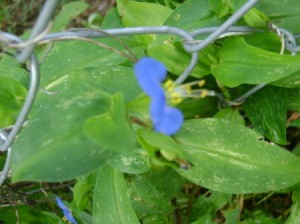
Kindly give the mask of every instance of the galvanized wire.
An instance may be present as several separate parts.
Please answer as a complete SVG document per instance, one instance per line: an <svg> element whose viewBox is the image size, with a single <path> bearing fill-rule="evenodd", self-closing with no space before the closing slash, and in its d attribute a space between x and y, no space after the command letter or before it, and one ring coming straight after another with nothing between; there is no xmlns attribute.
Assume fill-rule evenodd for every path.
<svg viewBox="0 0 300 224"><path fill-rule="evenodd" d="M18 37L10 33L0 32L0 41L4 48L11 48L16 49L16 60L21 63L28 62L30 65L30 84L27 97L15 124L9 133L4 129L0 130L0 152L6 151L7 155L6 159L6 163L0 175L0 186L2 185L9 171L10 166L11 150L10 146L12 145L14 139L21 129L31 108L38 90L39 80L39 65L33 52L36 45L45 44L51 42L77 40L84 40L96 38L108 38L132 35L157 34L171 34L181 37L184 49L191 54L191 59L188 65L175 82L179 84L183 83L192 71L198 61L199 52L205 47L217 39L232 35L243 35L255 32L266 32L249 27L238 27L232 26L250 9L251 9L258 0L249 0L235 13L219 27L213 27L197 29L191 32L175 27L165 26L133 27L109 29L103 30L87 29L83 28L67 30L63 32L46 34L48 33L52 17L59 0L47 0L40 14L28 40L25 41ZM282 34L286 49L294 55L300 50L300 46L297 46L296 40L300 36L295 36L285 29L278 28L278 33ZM243 95L239 97L234 101L225 100L221 94L215 92L215 96L229 105L234 105L238 104L254 93L262 88L267 84L260 84L251 89ZM204 34L208 34L208 36L202 40L197 40L197 37Z"/></svg>

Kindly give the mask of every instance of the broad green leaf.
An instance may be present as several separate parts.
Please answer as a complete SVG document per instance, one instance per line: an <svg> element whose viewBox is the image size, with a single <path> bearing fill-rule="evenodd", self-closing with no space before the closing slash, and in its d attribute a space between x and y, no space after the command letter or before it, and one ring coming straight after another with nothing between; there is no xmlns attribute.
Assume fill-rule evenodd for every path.
<svg viewBox="0 0 300 224"><path fill-rule="evenodd" d="M41 81L41 86L45 88L51 83L55 84L56 82L60 81L64 81L68 73L75 70L80 69L91 67L95 68L96 67L100 68L104 66L107 67L113 67L118 65L122 63L128 59L128 58L111 51L105 49L99 46L81 41L75 41L74 40L67 42L59 42L54 44L46 58L41 65L41 74L43 74ZM120 50L128 54L127 50L115 40L112 38L109 39L101 39L100 42L111 46L116 49ZM126 45L134 52L143 52L145 47L142 47L138 44L132 41L126 41ZM94 73L89 75L93 77Z"/></svg>
<svg viewBox="0 0 300 224"><path fill-rule="evenodd" d="M0 110L0 128L6 127L10 126L14 124L15 120L14 116L8 113L4 112Z"/></svg>
<svg viewBox="0 0 300 224"><path fill-rule="evenodd" d="M123 26L122 21L118 13L118 11L116 7L114 7L108 11L101 24L101 28L103 29L118 28L124 27L124 24ZM123 36L122 38L124 38Z"/></svg>
<svg viewBox="0 0 300 224"><path fill-rule="evenodd" d="M150 145L157 149L165 152L165 154L170 156L171 158L166 157L166 159L171 161L175 159L176 157L179 158L184 158L180 145L177 144L172 137L155 132L154 131L142 130L140 133L143 139Z"/></svg>
<svg viewBox="0 0 300 224"><path fill-rule="evenodd" d="M160 4L151 3L143 2L127 1L121 0L117 0L117 7L119 14L121 17L124 25L129 27L136 26L158 26L162 25L164 21L168 18L169 14L173 11L169 8Z"/></svg>
<svg viewBox="0 0 300 224"><path fill-rule="evenodd" d="M243 37L246 43L255 47L258 48L268 51L274 52L275 53L279 53L281 49L281 41L277 34L276 34L272 32L253 32L253 33L245 35Z"/></svg>
<svg viewBox="0 0 300 224"><path fill-rule="evenodd" d="M238 37L233 37L224 42L224 44L218 52L219 62L211 66L211 71L214 77L221 81L225 85L229 87L235 87L243 83L252 84L256 84L273 82L280 79L288 76L299 70L300 70L300 62L299 57L288 55L282 55L266 51L246 44L242 38Z"/></svg>
<svg viewBox="0 0 300 224"><path fill-rule="evenodd" d="M272 86L267 86L250 97L249 97L243 105L244 110L246 114L255 127L262 135L266 137L270 140L276 143L281 144L287 144L286 137L286 126L287 104L287 94L286 89Z"/></svg>
<svg viewBox="0 0 300 224"><path fill-rule="evenodd" d="M127 186L123 174L119 172L108 166L105 166L100 169L98 177L96 182L93 200L93 223L96 224L110 223L113 224L126 224L130 223L135 224L140 224L131 206L130 201L128 197L127 190Z"/></svg>
<svg viewBox="0 0 300 224"><path fill-rule="evenodd" d="M88 191L89 193L92 189L92 186L87 182L82 181L78 181L74 186L72 190L74 196L74 200L76 207L80 209L81 210L85 210L88 206L89 202L89 198L87 197Z"/></svg>
<svg viewBox="0 0 300 224"><path fill-rule="evenodd" d="M185 118L188 119L198 117L206 117L213 116L218 110L218 100L214 97L204 97L206 98L194 99L186 99L176 106L181 110L184 115Z"/></svg>
<svg viewBox="0 0 300 224"><path fill-rule="evenodd" d="M126 115L125 107L122 94L118 93L112 96L111 103L109 111L99 115L93 116L88 118L84 124L83 130L86 135L94 142L100 146L108 149L122 154L129 155L133 152L133 134L130 126L128 122L128 118Z"/></svg>
<svg viewBox="0 0 300 224"><path fill-rule="evenodd" d="M295 21L299 21L300 17L300 14L298 6L299 1L297 0L285 0L284 3L280 1L266 0L262 0L264 1L258 1L255 6L255 7L261 11L270 18L271 21L281 28L285 28L286 29L292 33L298 33L300 32L300 28L299 27Z"/></svg>
<svg viewBox="0 0 300 224"><path fill-rule="evenodd" d="M300 222L300 192L296 191L294 191L292 195L293 204L292 205L289 218L288 219L285 223L286 224L295 224Z"/></svg>
<svg viewBox="0 0 300 224"><path fill-rule="evenodd" d="M11 78L2 76L0 76L0 111L6 112L7 113L14 114L18 113L23 105L24 102L27 95L27 91L25 87L15 80Z"/></svg>
<svg viewBox="0 0 300 224"><path fill-rule="evenodd" d="M188 31L190 31L196 28L199 28L204 27L212 22L215 22L213 17L212 16L211 6L209 2L210 1L208 1L187 0L189 1L186 1L174 10L164 22L164 25L167 25L176 27L184 29Z"/></svg>
<svg viewBox="0 0 300 224"><path fill-rule="evenodd" d="M118 92L122 92L124 96L124 100L127 102L133 100L142 92L137 82L133 72L133 69L131 68L120 66L100 66L98 67L90 67L67 72L61 77L51 78L51 82L48 82L44 88L52 92L57 93L63 94L69 90L74 91L89 91L102 90L108 93L113 94Z"/></svg>
<svg viewBox="0 0 300 224"><path fill-rule="evenodd" d="M193 165L189 170L176 169L181 175L194 183L209 189L226 193L235 193L233 194L264 192L277 190L289 187L299 183L300 179L299 175L300 171L300 158L277 146L260 140L260 135L256 132L246 127L221 119L209 118L205 119L199 119L189 120L185 122L181 130L175 135L175 139L181 146L189 162Z"/></svg>
<svg viewBox="0 0 300 224"><path fill-rule="evenodd" d="M233 10L232 5L232 0L221 0L223 1L215 0L211 0L209 1L211 6L212 10L213 11L221 18L227 16L232 13Z"/></svg>
<svg viewBox="0 0 300 224"><path fill-rule="evenodd" d="M192 223L215 223L213 222L216 218L216 215L219 209L220 210L225 205L230 203L232 195L224 193L219 192L209 191L209 193L204 194L197 198L194 202L192 207L190 220L195 222Z"/></svg>
<svg viewBox="0 0 300 224"><path fill-rule="evenodd" d="M117 0L117 7L119 14L122 19L123 24L127 27L142 26L161 26L168 16L172 11L171 9L167 7L160 4L151 3L145 2L140 2L121 0ZM154 37L153 35L149 35L145 36L137 36L136 38L142 42L148 43L152 41Z"/></svg>
<svg viewBox="0 0 300 224"><path fill-rule="evenodd" d="M6 127L14 124L15 120L23 105L27 96L27 91L25 87L20 83L13 78L6 76L0 76L0 128L2 127ZM1 69L1 64L0 66L0 71ZM17 67L16 70L18 70Z"/></svg>
<svg viewBox="0 0 300 224"><path fill-rule="evenodd" d="M154 166L152 169L145 173L138 175L131 175L128 180L128 185L129 191L131 198L131 202L134 209L142 217L146 215L159 213L160 214L167 214L171 212L174 208L171 204L171 200L180 190L184 182L182 178L175 172L171 168L159 167Z"/></svg>
<svg viewBox="0 0 300 224"><path fill-rule="evenodd" d="M226 220L225 224L228 224L239 223L240 218L241 214L240 215L241 211L241 206L237 206L234 208L229 208L228 210L222 211L223 214Z"/></svg>
<svg viewBox="0 0 300 224"><path fill-rule="evenodd" d="M242 125L246 124L245 123L244 119L237 108L233 108L229 107L227 108L225 108L217 112L214 116L214 117L219 118L225 119L229 121L238 123Z"/></svg>
<svg viewBox="0 0 300 224"><path fill-rule="evenodd" d="M281 86L279 87L296 88L300 88L300 71L297 71L292 74L284 78L278 80L272 83L272 85Z"/></svg>
<svg viewBox="0 0 300 224"><path fill-rule="evenodd" d="M3 54L2 56L1 54L0 67L0 76L9 77L19 82L25 86L27 86L29 82L28 72L22 67L23 65L18 63L14 57L10 55Z"/></svg>
<svg viewBox="0 0 300 224"><path fill-rule="evenodd" d="M15 141L12 148L12 161L13 181L63 181L72 179L79 176L84 175L102 166L109 157L112 156L112 152L108 151L89 140L83 132L83 125L87 118L99 114L103 113L109 109L111 97L107 94L102 93L98 91L73 91L72 94L58 94L49 96L48 100L41 104L37 99L35 106L39 108L19 135Z"/></svg>
<svg viewBox="0 0 300 224"><path fill-rule="evenodd" d="M134 154L126 156L121 154L114 157L108 160L107 163L115 169L123 173L136 174L144 173L150 169L150 158L147 154L140 152L135 152Z"/></svg>
<svg viewBox="0 0 300 224"><path fill-rule="evenodd" d="M83 1L74 1L72 2L71 2L63 4L62 8L57 16L55 16L55 18L53 26L51 30L53 31L51 32L55 32L64 30L69 23L77 16L82 13L87 9L88 5Z"/></svg>
<svg viewBox="0 0 300 224"><path fill-rule="evenodd" d="M300 112L300 88L295 88L293 89L289 89L287 90L288 94L288 109L292 111L299 112Z"/></svg>
<svg viewBox="0 0 300 224"><path fill-rule="evenodd" d="M222 23L223 20L212 14L209 1L190 0L185 2L175 9L166 20L163 25L177 27L189 31L205 27L216 26ZM156 35L155 39L148 47L147 51L150 56L164 63L168 70L173 74L180 75L188 65L190 61L191 55L184 50L182 46L182 38L174 35ZM213 46L209 46L200 51L199 61L192 72L191 75L195 77L202 77L211 73L209 68L211 63L208 55L215 55L215 50Z"/></svg>

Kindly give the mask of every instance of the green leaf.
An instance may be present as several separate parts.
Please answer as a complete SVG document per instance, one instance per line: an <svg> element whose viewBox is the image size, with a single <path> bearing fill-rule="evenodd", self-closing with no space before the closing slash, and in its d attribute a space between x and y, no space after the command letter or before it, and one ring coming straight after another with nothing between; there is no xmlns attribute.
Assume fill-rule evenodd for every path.
<svg viewBox="0 0 300 224"><path fill-rule="evenodd" d="M16 223L25 223L23 224L32 223L55 223L62 224L63 222L62 217L58 217L54 212L43 211L37 206L34 207L26 205L18 205L14 207L10 206L4 207L0 209L0 221L3 223L11 224ZM16 215L16 208L18 212L18 215ZM21 222L19 221L22 220Z"/></svg>
<svg viewBox="0 0 300 224"><path fill-rule="evenodd" d="M241 211L241 207L240 206L236 206L236 207L232 209L232 208L229 209L222 212L226 220L225 224L239 223L240 218L241 214L240 215Z"/></svg>
<svg viewBox="0 0 300 224"><path fill-rule="evenodd" d="M300 88L295 88L293 89L289 89L287 90L288 94L288 109L292 111L299 112L300 112Z"/></svg>
<svg viewBox="0 0 300 224"><path fill-rule="evenodd" d="M176 169L181 175L194 183L209 189L226 193L235 193L233 194L263 192L278 190L289 187L299 183L300 163L300 159L289 152L275 145L260 140L260 135L248 128L222 119L209 118L207 119L201 119L189 120L185 122L181 130L175 136L176 141L180 144L189 162L193 164L189 170Z"/></svg>
<svg viewBox="0 0 300 224"><path fill-rule="evenodd" d="M150 157L143 152L139 152L135 152L134 154L126 156L121 154L109 159L107 163L115 169L123 173L136 174L144 173L150 169Z"/></svg>
<svg viewBox="0 0 300 224"><path fill-rule="evenodd" d="M80 41L73 41L75 40L67 42L59 42L55 43L51 50L41 65L41 74L43 74L41 81L41 86L47 89L61 82L65 81L66 78L68 78L68 73L74 71L78 69L82 69L90 67L94 68L98 68L99 74L102 67L108 68L107 67L113 68L127 60L128 58L106 49L100 47L93 44ZM128 53L126 49L115 40L112 38L108 39L101 39L100 42L111 46L115 49ZM143 52L145 48L139 44L135 42L127 40L125 43L134 53ZM90 79L97 75L92 73L88 74Z"/></svg>
<svg viewBox="0 0 300 224"><path fill-rule="evenodd" d="M281 144L287 144L286 137L286 126L287 104L287 94L286 89L272 86L267 86L261 90L248 98L243 107L246 114L255 127L259 132L270 140L276 143Z"/></svg>
<svg viewBox="0 0 300 224"><path fill-rule="evenodd" d="M129 125L127 116L126 115L125 106L123 100L123 94L117 93L112 97L109 111L104 113L100 115L93 116L88 118L85 123L83 128L84 132L92 141L109 150L110 150L127 155L131 154L133 150L133 134Z"/></svg>
<svg viewBox="0 0 300 224"><path fill-rule="evenodd" d="M25 87L15 80L11 78L2 76L0 76L0 110L7 113L11 114L15 114L19 112L24 102L27 95L27 91Z"/></svg>
<svg viewBox="0 0 300 224"><path fill-rule="evenodd" d="M300 71L297 71L292 74L284 78L278 80L274 82L272 82L272 85L281 86L279 87L296 88L300 88Z"/></svg>
<svg viewBox="0 0 300 224"><path fill-rule="evenodd" d="M28 123L16 139L12 148L12 159L13 181L22 181L26 180L33 181L62 181L69 180L88 173L101 167L110 156L112 156L112 152L106 150L89 140L83 132L83 125L87 118L99 114L103 113L109 109L111 99L110 95L97 91L75 92L71 94L66 93L62 94L50 95L47 101L45 100L43 104L38 99L35 107L39 108L28 122Z"/></svg>
<svg viewBox="0 0 300 224"><path fill-rule="evenodd" d="M136 212L142 216L153 214L167 214L174 209L170 202L173 197L179 192L184 182L184 180L175 172L171 169L167 167L160 167L154 166L152 169L145 173L138 175L131 175L128 182L129 193L131 197L131 202L133 207Z"/></svg>
<svg viewBox="0 0 300 224"><path fill-rule="evenodd" d="M257 48L264 49L262 50L270 51L275 53L279 53L281 49L281 41L277 34L276 34L273 32L255 32L248 34L243 36L243 37L247 44L251 45Z"/></svg>
<svg viewBox="0 0 300 224"><path fill-rule="evenodd" d="M278 224L283 224L282 220L278 218L274 218L267 212L263 210L259 209L254 209L254 211L250 214L251 218L248 218L239 223L244 224Z"/></svg>
<svg viewBox="0 0 300 224"><path fill-rule="evenodd" d="M240 114L238 109L237 108L233 108L229 107L230 108L225 108L217 112L214 116L214 117L219 118L225 119L229 121L239 123L237 124L245 125L244 119L242 115Z"/></svg>
<svg viewBox="0 0 300 224"><path fill-rule="evenodd" d="M233 37L228 39L217 53L219 58L219 63L211 66L211 71L214 77L221 81L225 85L229 87L235 87L243 83L252 84L269 83L288 76L299 70L300 70L300 61L298 57L289 55L282 55L266 51L246 44L242 37Z"/></svg>
<svg viewBox="0 0 300 224"><path fill-rule="evenodd" d="M55 18L53 26L51 30L53 32L61 31L65 29L70 22L77 16L82 13L88 8L88 4L87 4L83 1L74 1L72 2L71 2L63 4L62 8L57 16L55 16Z"/></svg>
<svg viewBox="0 0 300 224"><path fill-rule="evenodd" d="M171 9L167 7L160 4L151 3L145 2L139 2L131 1L117 0L117 7L119 14L122 19L123 24L127 27L142 26L159 26L163 24L163 23L172 11ZM136 39L142 42L148 43L152 41L154 37L153 35L149 35L145 36L137 36Z"/></svg>
<svg viewBox="0 0 300 224"><path fill-rule="evenodd" d="M131 101L137 97L141 92L141 90L138 84L134 74L132 68L125 67L121 66L103 66L99 65L99 67L91 67L74 70L65 73L61 76L54 77L48 80L47 85L43 87L51 92L64 94L63 93L69 91L91 91L102 90L107 93L114 94L117 92L122 92L124 96L124 99L126 102Z"/></svg>
<svg viewBox="0 0 300 224"><path fill-rule="evenodd" d="M292 195L292 197L293 203L290 211L290 215L285 224L295 224L300 222L300 192L296 191L294 191Z"/></svg>
<svg viewBox="0 0 300 224"><path fill-rule="evenodd" d="M0 76L9 77L19 82L25 86L27 86L28 82L28 73L23 67L22 69L22 64L18 63L14 57L10 55L4 54L2 56L1 54L0 69Z"/></svg>
<svg viewBox="0 0 300 224"><path fill-rule="evenodd" d="M72 190L73 191L74 199L75 204L78 209L79 207L79 210L85 210L87 207L89 202L89 198L87 197L87 193L92 190L92 187L88 182L84 181L78 181L74 186Z"/></svg>
<svg viewBox="0 0 300 224"><path fill-rule="evenodd" d="M210 4L213 11L221 18L229 15L232 14L233 9L232 6L232 0L221 0L223 1L217 0L210 0Z"/></svg>
<svg viewBox="0 0 300 224"><path fill-rule="evenodd" d="M294 33L298 33L300 32L300 28L299 27L295 21L299 21L300 14L298 8L299 7L294 7L299 3L298 0L285 0L284 4L281 3L283 2L278 1L268 0L264 0L262 1L258 1L255 6L255 7L261 11L267 16L270 18L271 22L273 22L278 26L281 28L286 28L289 32Z"/></svg>
<svg viewBox="0 0 300 224"><path fill-rule="evenodd" d="M184 158L180 145L177 144L172 137L158 133L153 131L149 131L144 129L145 130L141 130L140 133L145 142L157 149L165 151L166 154L172 155L171 158L172 159L165 158L168 160L173 160L177 157L178 158Z"/></svg>
<svg viewBox="0 0 300 224"><path fill-rule="evenodd" d="M295 121L291 122L289 126L296 127L300 128L300 119L296 120L293 120Z"/></svg>
<svg viewBox="0 0 300 224"><path fill-rule="evenodd" d="M232 195L224 193L218 192L210 191L202 195L195 200L192 207L191 216L191 221L196 221L192 223L196 223L208 223L215 223L213 222L216 218L217 211L221 209L222 207L231 202L231 199Z"/></svg>
<svg viewBox="0 0 300 224"><path fill-rule="evenodd" d="M245 21L249 26L257 28L266 28L269 21L269 19L261 12L255 8L251 8L247 13L245 13L243 17Z"/></svg>
<svg viewBox="0 0 300 224"><path fill-rule="evenodd" d="M190 0L185 2L175 9L166 20L163 25L177 27L189 31L205 27L216 26L222 23L224 21L211 13L211 7L209 1ZM156 35L155 39L148 47L147 51L150 56L164 63L168 70L173 74L180 75L188 65L190 63L191 55L184 50L182 46L182 38L174 35ZM210 66L211 62L208 55L215 55L215 50L213 46L209 46L200 51L199 61L192 72L191 75L195 77L201 77L210 74Z"/></svg>
<svg viewBox="0 0 300 224"><path fill-rule="evenodd" d="M103 166L99 172L95 187L94 197L93 204L93 216L94 218L93 223L98 224L106 223L117 224L126 224L130 223L135 224L140 224L131 206L130 201L128 197L126 183L122 173L119 172L108 166Z"/></svg>
<svg viewBox="0 0 300 224"><path fill-rule="evenodd" d="M1 111L0 112L0 128L7 127L13 125L15 121L14 116L8 113Z"/></svg>

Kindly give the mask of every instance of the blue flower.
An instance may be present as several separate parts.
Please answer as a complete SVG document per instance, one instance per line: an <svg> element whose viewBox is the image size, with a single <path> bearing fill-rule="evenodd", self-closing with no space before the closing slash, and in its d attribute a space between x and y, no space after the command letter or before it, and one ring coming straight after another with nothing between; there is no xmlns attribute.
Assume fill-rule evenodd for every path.
<svg viewBox="0 0 300 224"><path fill-rule="evenodd" d="M69 222L74 224L78 224L74 217L73 218L72 214L68 208L63 204L62 200L58 197L56 197L56 199L57 203L62 210L64 214L64 216Z"/></svg>
<svg viewBox="0 0 300 224"><path fill-rule="evenodd" d="M152 119L155 132L156 131L167 135L171 135L177 132L180 128L183 122L183 116L180 110L172 107L168 106L167 101L164 90L161 85L162 81L164 81L167 75L167 71L164 65L160 62L154 59L146 57L138 61L135 66L135 73L139 84L143 91L151 98L150 111L150 115Z"/></svg>

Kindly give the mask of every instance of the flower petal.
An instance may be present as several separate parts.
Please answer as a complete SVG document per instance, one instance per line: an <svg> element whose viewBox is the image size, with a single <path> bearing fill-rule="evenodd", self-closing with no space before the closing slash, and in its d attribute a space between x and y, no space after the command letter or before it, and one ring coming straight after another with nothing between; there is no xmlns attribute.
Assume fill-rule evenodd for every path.
<svg viewBox="0 0 300 224"><path fill-rule="evenodd" d="M165 79L167 72L167 71L164 65L160 62L154 59L147 57L140 59L135 65L135 73L139 84L145 93L151 97L155 97L158 90L161 89L161 82Z"/></svg>
<svg viewBox="0 0 300 224"><path fill-rule="evenodd" d="M162 118L164 115L164 109L166 106L166 101L165 96L163 90L161 91L159 91L156 97L152 97L151 99L150 108L150 115L153 122L155 124L159 123Z"/></svg>
<svg viewBox="0 0 300 224"><path fill-rule="evenodd" d="M163 115L158 122L154 122L154 130L161 133L168 135L171 135L176 133L180 128L183 122L183 115L180 110L179 110L176 108L170 107L166 105L163 110Z"/></svg>
<svg viewBox="0 0 300 224"><path fill-rule="evenodd" d="M73 218L72 214L67 207L63 204L62 200L58 197L56 197L56 200L59 206L62 210L64 214L64 215L68 221L74 224L78 224L74 217Z"/></svg>
<svg viewBox="0 0 300 224"><path fill-rule="evenodd" d="M135 65L135 71L136 77L140 86L146 94L151 97L150 113L153 123L155 131L160 132L167 135L171 135L177 132L180 128L183 122L183 116L180 110L168 106L166 101L166 97L163 89L160 83L166 78L167 71L164 65L160 62L154 59L146 57L138 61Z"/></svg>

